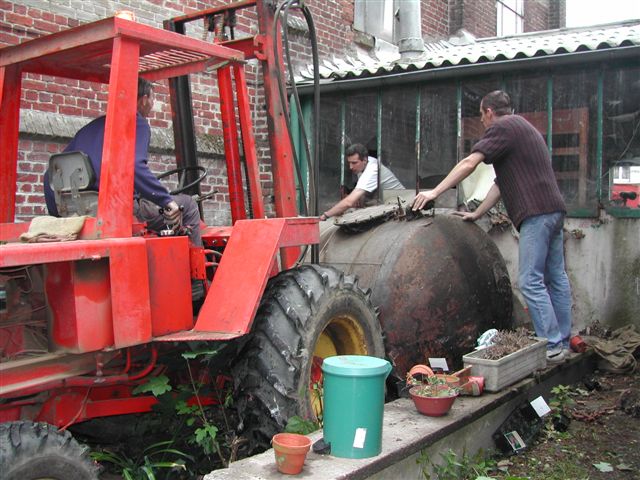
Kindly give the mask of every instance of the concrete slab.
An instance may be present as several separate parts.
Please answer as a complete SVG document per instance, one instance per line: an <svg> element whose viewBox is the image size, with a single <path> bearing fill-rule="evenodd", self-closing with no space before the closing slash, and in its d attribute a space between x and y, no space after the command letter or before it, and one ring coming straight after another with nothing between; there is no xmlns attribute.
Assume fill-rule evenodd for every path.
<svg viewBox="0 0 640 480"><path fill-rule="evenodd" d="M594 360L591 354L574 355L568 362L552 367L499 392L478 397L459 397L447 416L437 418L422 416L415 409L410 399L399 399L385 405L381 455L366 459L346 459L309 452L303 471L294 478L321 480L356 479L374 479L421 478L421 469L426 467L426 457L436 462L440 453L451 449L460 455L464 451L471 456L480 449L493 449L491 436L514 409L522 403L543 395L548 401L550 389L557 385L574 383L594 369ZM280 479L284 476L278 472L275 465L273 449L262 454L233 463L226 469L217 470L205 476L205 480L231 479L236 480ZM322 438L322 431L309 435L313 442Z"/></svg>

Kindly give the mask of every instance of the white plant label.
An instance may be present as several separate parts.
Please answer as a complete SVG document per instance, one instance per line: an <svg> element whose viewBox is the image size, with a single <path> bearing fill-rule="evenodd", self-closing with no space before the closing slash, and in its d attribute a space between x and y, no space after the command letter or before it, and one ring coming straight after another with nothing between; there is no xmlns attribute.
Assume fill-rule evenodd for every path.
<svg viewBox="0 0 640 480"><path fill-rule="evenodd" d="M523 449L527 446L517 431L512 431L504 434L505 437L514 451L518 451Z"/></svg>
<svg viewBox="0 0 640 480"><path fill-rule="evenodd" d="M441 369L446 372L450 371L449 370L447 363L446 358L428 358L431 369Z"/></svg>
<svg viewBox="0 0 640 480"><path fill-rule="evenodd" d="M540 418L546 415L552 411L542 396L540 396L530 402L531 405Z"/></svg>
<svg viewBox="0 0 640 480"><path fill-rule="evenodd" d="M355 432L354 440L353 445L354 448L364 448L365 438L366 440L367 429L365 428L357 428Z"/></svg>

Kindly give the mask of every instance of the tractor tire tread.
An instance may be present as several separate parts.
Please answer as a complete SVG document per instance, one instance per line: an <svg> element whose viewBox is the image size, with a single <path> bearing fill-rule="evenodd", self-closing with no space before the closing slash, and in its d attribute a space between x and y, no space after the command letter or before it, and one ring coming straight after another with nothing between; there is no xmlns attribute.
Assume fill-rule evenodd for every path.
<svg viewBox="0 0 640 480"><path fill-rule="evenodd" d="M318 338L329 320L333 308L347 309L361 324L367 340L368 354L380 357L384 356L383 337L376 310L371 303L370 296L358 286L354 276L346 275L331 266L304 265L281 273L270 280L258 310L252 331L243 350L232 368L235 385L236 408L240 418L240 429L247 440L249 454L269 446L272 435L283 430L288 419L295 415L308 418L311 414L308 390L312 357Z"/></svg>
<svg viewBox="0 0 640 480"><path fill-rule="evenodd" d="M14 421L0 424L0 463L3 467L2 478L6 480L32 480L42 478L61 480L93 480L98 478L98 465L88 457L88 448L78 443L68 431L62 431L47 423L26 421Z"/></svg>

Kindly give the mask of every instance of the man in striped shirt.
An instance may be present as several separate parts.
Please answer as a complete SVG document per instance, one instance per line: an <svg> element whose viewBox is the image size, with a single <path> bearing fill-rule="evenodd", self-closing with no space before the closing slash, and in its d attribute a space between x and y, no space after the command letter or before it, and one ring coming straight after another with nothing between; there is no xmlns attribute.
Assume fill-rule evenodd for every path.
<svg viewBox="0 0 640 480"><path fill-rule="evenodd" d="M481 120L486 129L484 137L473 146L472 153L457 164L439 185L432 190L418 193L413 202L413 209L418 210L447 190L455 186L472 173L481 162L494 165L496 179L484 200L474 212L453 212L467 221L476 221L502 198L513 224L520 233L519 246L519 287L527 303L529 312L537 335L548 339L547 359L550 364L564 361L569 345L571 330L571 290L565 269L563 247L563 227L566 208L555 177L546 143L540 133L524 118L513 114L509 95L502 91L495 91L488 94L482 99L480 108Z"/></svg>

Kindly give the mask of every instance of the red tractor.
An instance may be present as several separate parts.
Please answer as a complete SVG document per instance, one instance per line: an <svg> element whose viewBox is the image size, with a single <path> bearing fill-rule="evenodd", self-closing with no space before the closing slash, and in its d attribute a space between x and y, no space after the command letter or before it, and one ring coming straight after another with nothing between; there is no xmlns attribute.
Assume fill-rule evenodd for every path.
<svg viewBox="0 0 640 480"><path fill-rule="evenodd" d="M115 16L0 50L0 139L1 205L0 288L3 295L0 322L0 444L4 478L91 478L90 464L77 458L82 450L68 438L67 426L95 418L149 411L157 399L150 395L132 396L132 389L165 369L162 361L165 350L198 341L225 342L249 334L272 336L274 323L278 324L279 337L269 339L273 352L246 350L243 389L256 388L255 395L264 395L264 385L272 385L265 404L275 401L279 408L268 422L245 427L265 445L277 424L280 429L291 415L312 415L308 391L314 356L355 353L383 356L382 334L372 302L352 278L332 268L313 265L295 267L303 246L319 242L318 218L298 218L291 149L272 71L277 65L270 31L274 12L267 3L253 0L199 13L199 18L233 14L238 8L257 7L262 34L226 45L210 43ZM202 228L204 248L193 247L186 236L153 236L133 216L133 158L135 138L135 100L138 75L149 80L171 79L172 106L180 102L179 92L188 74L207 71L217 77L223 123L232 226ZM30 223L14 223L21 83L27 73L108 84L108 101L99 193L86 191L86 164L73 160L61 170L68 174L58 200L69 203L67 210L88 212L76 241L24 244L19 237L29 231ZM265 219L243 61L256 57L263 61L271 138L276 218ZM193 309L191 284L193 279L205 282L206 297L197 311ZM191 165L180 150L177 165L187 174ZM168 22L174 31L180 29L181 19ZM247 193L242 186L246 174Z"/></svg>
<svg viewBox="0 0 640 480"><path fill-rule="evenodd" d="M273 33L274 16L280 12L269 0L246 0L167 21L164 31L117 16L0 49L0 390L0 460L5 478L93 478L96 473L83 448L70 437L67 427L94 419L150 411L157 401L153 395L133 395L134 388L167 370L168 352L186 350L197 341L231 345L234 353L230 366L242 431L253 446L265 446L293 415L315 417L312 389L323 357L339 354L362 354L385 357L385 341L370 291L360 288L354 276L327 265L301 264L305 247L321 241L317 217L298 217L293 155L285 118L288 109L278 84L281 66L279 41ZM154 236L132 215L134 194L135 100L138 75L152 81L169 79L178 170L190 185L198 168L191 116L188 74L203 72L216 78L219 90L232 226L202 226L203 248L193 246L185 235ZM88 166L77 158L64 166L59 198L68 211L87 213L75 241L23 243L19 237L30 234L30 223L14 223L15 213L21 86L25 74L38 74L108 85L108 99L101 175L98 193L87 189ZM511 289L499 288L499 298L464 290L473 305L487 305L478 317L464 316L467 328L450 321L471 311L453 298L442 277L443 293L428 288L420 297L432 302L437 312L412 304L414 318L394 320L404 294L403 285L382 285L394 274L382 271L370 287L380 295L396 295L391 303L378 302L390 321L386 326L388 356L402 371L410 361L423 360L424 345L415 338L448 338L431 352L445 357L447 347L469 349L479 328L499 325L510 315ZM243 63L250 58L262 61L273 174L275 217L266 219ZM205 19L213 26L216 18L232 19L237 10L256 7L261 32L255 37L209 43L183 35L187 22ZM436 242L427 248L442 263L452 259L439 253L449 234L467 238L473 226L428 220L433 227L419 232L428 243L432 231ZM504 280L504 263L491 261L496 270L471 277L475 285L488 289ZM202 281L206 292L202 302L192 303L192 281ZM343 258L332 262L349 272L357 262ZM411 265L420 276L425 259ZM406 238L415 238L417 222Z"/></svg>

